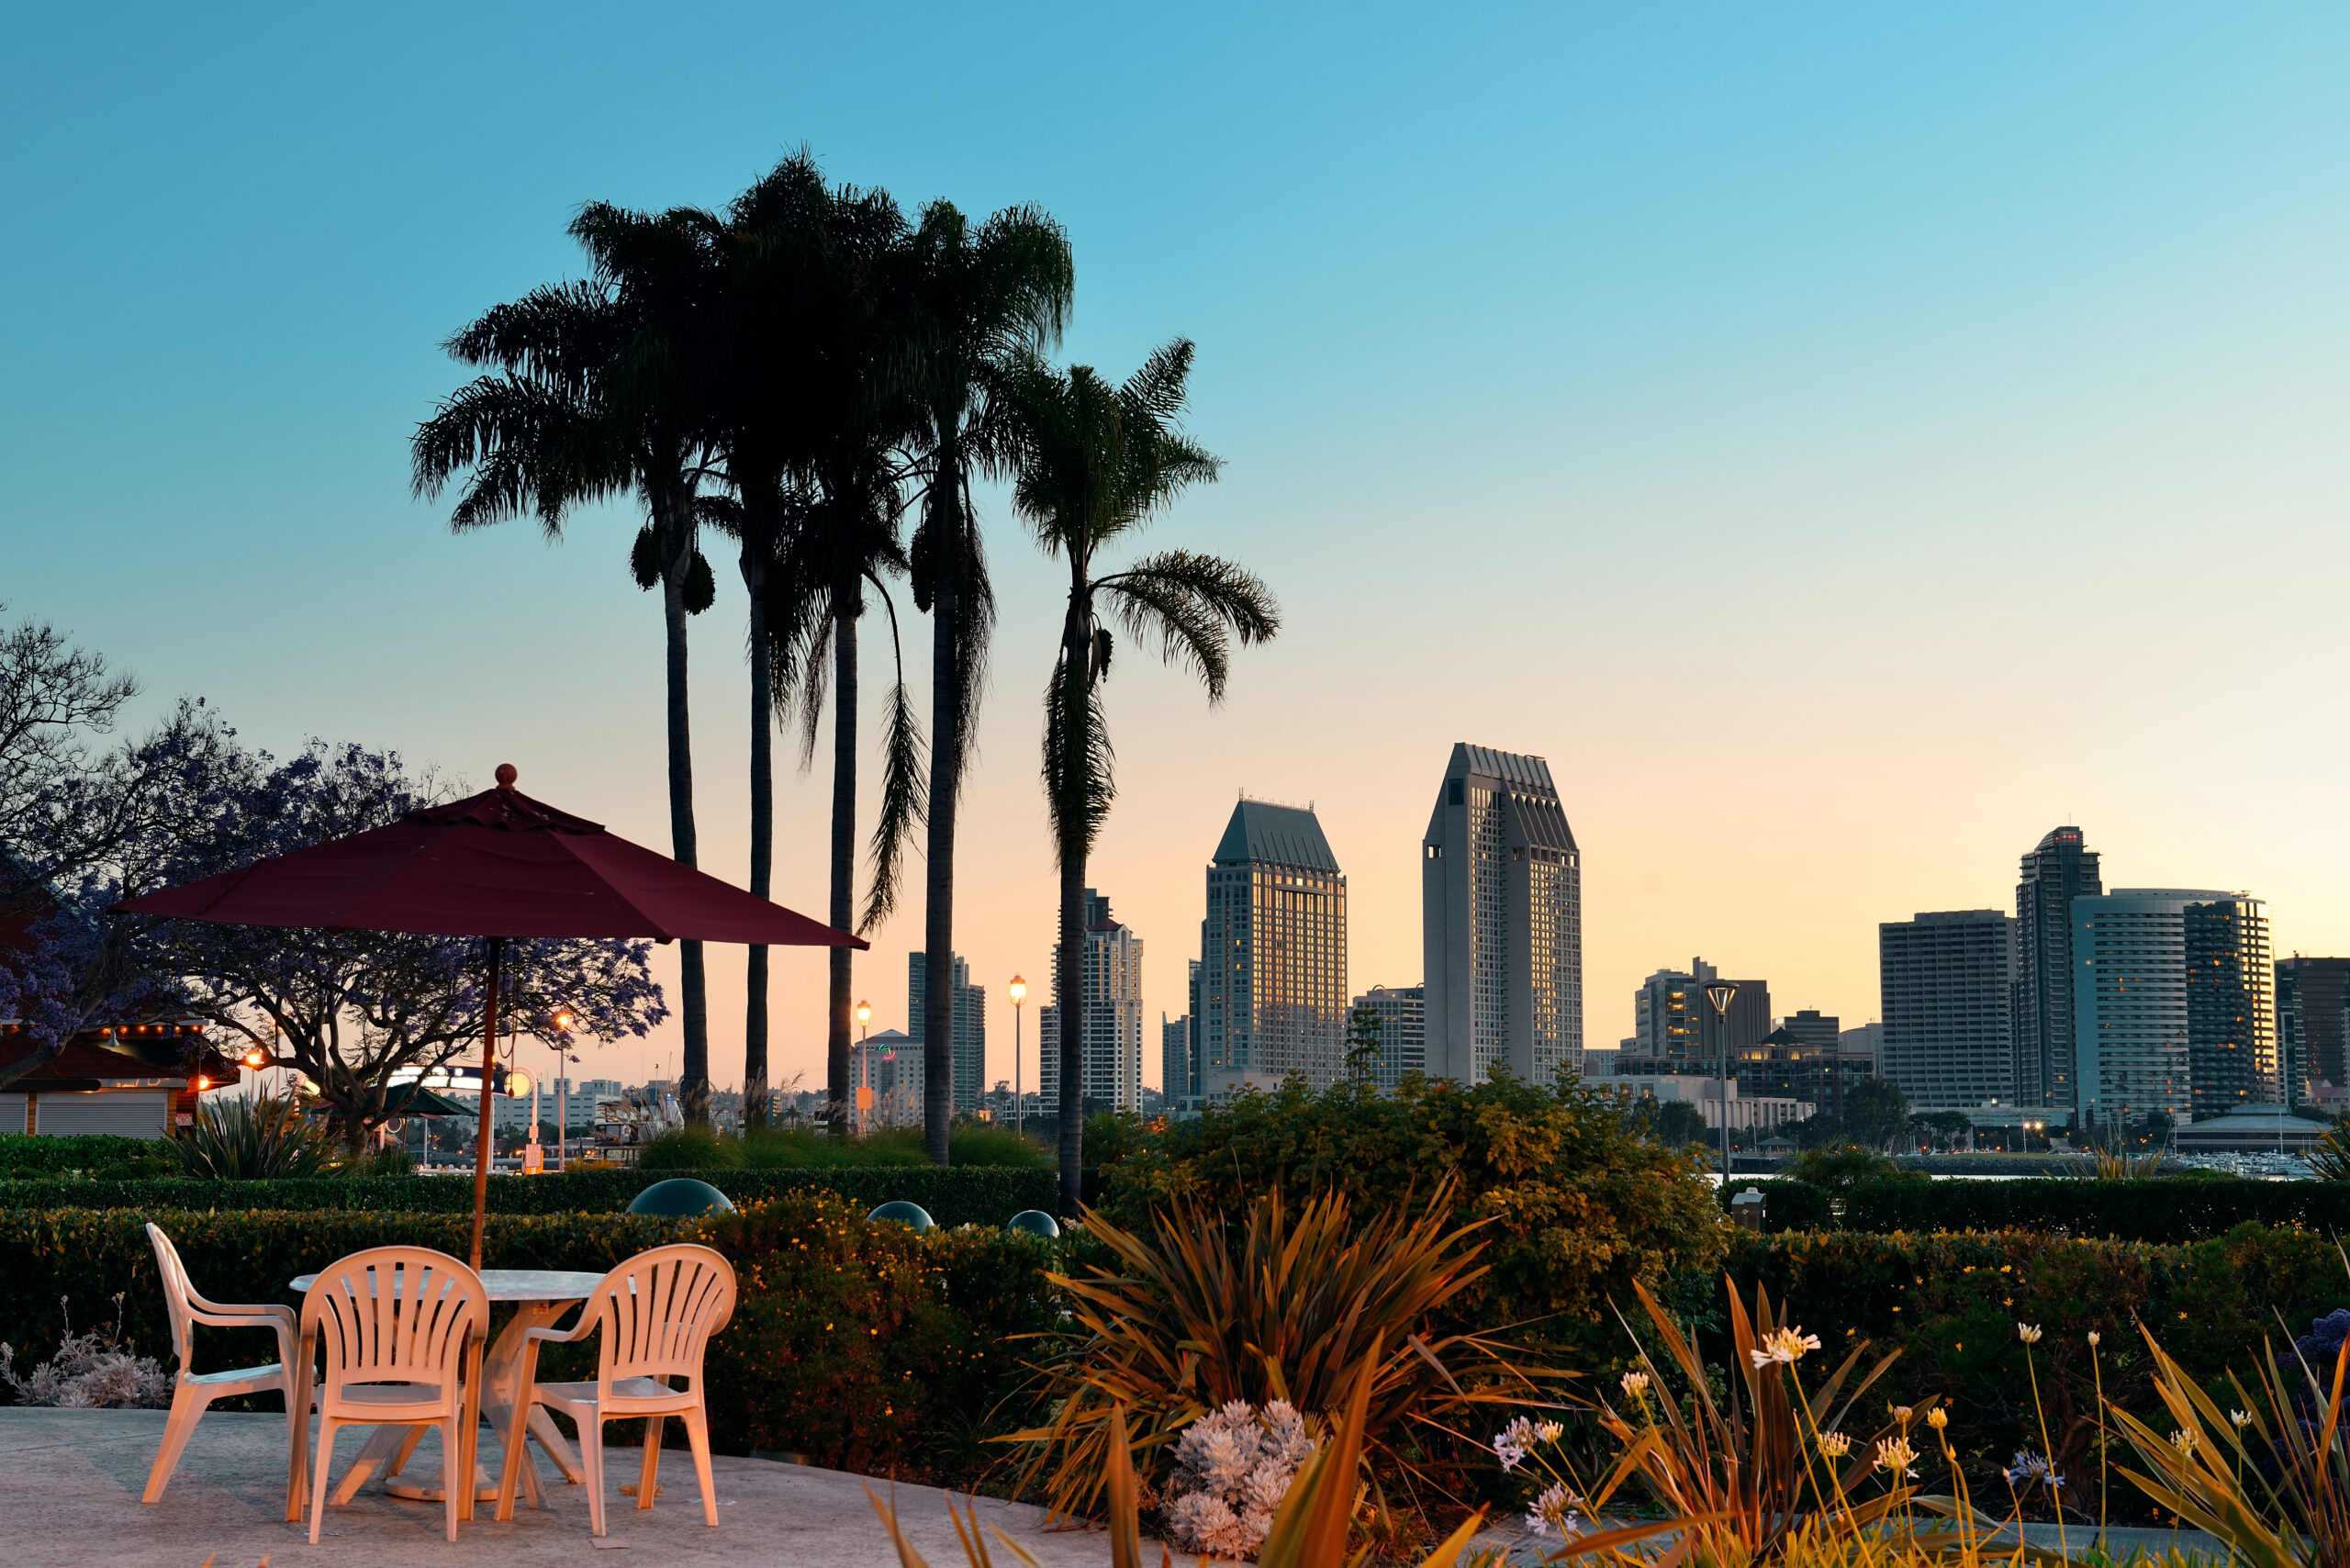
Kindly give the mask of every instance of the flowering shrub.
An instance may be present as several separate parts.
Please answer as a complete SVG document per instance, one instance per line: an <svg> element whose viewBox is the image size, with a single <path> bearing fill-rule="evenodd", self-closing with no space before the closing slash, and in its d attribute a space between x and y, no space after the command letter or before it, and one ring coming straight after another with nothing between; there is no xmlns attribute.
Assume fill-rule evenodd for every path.
<svg viewBox="0 0 2350 1568"><path fill-rule="evenodd" d="M1163 1495L1166 1535L1181 1550L1230 1559L1254 1559L1297 1471L1316 1447L1301 1416L1285 1401L1272 1401L1259 1413L1245 1401L1235 1400L1199 1417L1184 1428L1173 1448L1174 1464Z"/></svg>
<svg viewBox="0 0 2350 1568"><path fill-rule="evenodd" d="M118 1318L114 1330L72 1334L69 1319L56 1354L21 1379L15 1371L13 1346L0 1342L0 1381L6 1381L22 1405L70 1408L156 1408L169 1405L173 1382L153 1358L137 1356L120 1338L123 1295L117 1294ZM61 1301L62 1315L71 1302Z"/></svg>

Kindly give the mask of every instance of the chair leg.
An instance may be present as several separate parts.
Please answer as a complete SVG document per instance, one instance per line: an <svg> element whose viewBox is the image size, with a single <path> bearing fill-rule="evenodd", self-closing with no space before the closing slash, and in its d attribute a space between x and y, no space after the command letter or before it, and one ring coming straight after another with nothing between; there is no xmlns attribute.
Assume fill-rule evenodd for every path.
<svg viewBox="0 0 2350 1568"><path fill-rule="evenodd" d="M160 1499L191 1437L195 1426L210 1401L199 1390L183 1382L175 1390L165 1429L141 1498L142 1505L154 1505Z"/></svg>
<svg viewBox="0 0 2350 1568"><path fill-rule="evenodd" d="M386 1481L399 1475L412 1458L426 1430L423 1426L410 1428L398 1449L393 1453L382 1473Z"/></svg>
<svg viewBox="0 0 2350 1568"><path fill-rule="evenodd" d="M592 1413L577 1421L582 1461L588 1497L592 1536L600 1538L606 1535L603 1462L602 1421L600 1415Z"/></svg>
<svg viewBox="0 0 2350 1568"><path fill-rule="evenodd" d="M525 1449L530 1414L534 1407L528 1388L518 1391L516 1405L510 1414L507 1430L502 1435L502 1461L494 1518L500 1523L512 1520L518 1483L532 1466ZM533 1488L533 1505L540 1506Z"/></svg>
<svg viewBox="0 0 2350 1568"><path fill-rule="evenodd" d="M461 1404L459 1411L441 1423L443 1450L443 1483L446 1539L453 1544L457 1538L460 1515L473 1490L473 1476L466 1442L461 1431L464 1411Z"/></svg>
<svg viewBox="0 0 2350 1568"><path fill-rule="evenodd" d="M664 1416L655 1415L646 1418L646 1423L638 1484L637 1506L641 1511L652 1508L656 1492L661 1440L665 1419Z"/></svg>
<svg viewBox="0 0 2350 1568"><path fill-rule="evenodd" d="M719 1523L714 1488L706 1410L698 1403L683 1414L708 1527L716 1528Z"/></svg>
<svg viewBox="0 0 2350 1568"><path fill-rule="evenodd" d="M292 1443L295 1455L293 1478L289 1487L285 1521L299 1522L305 1500L305 1490L311 1478L309 1462L309 1421L312 1403L311 1383L308 1367L297 1367L294 1372L287 1398Z"/></svg>
<svg viewBox="0 0 2350 1568"><path fill-rule="evenodd" d="M310 1519L308 1540L311 1544L319 1543L327 1498L333 1439L337 1425L333 1418L321 1413L317 1450L311 1477Z"/></svg>

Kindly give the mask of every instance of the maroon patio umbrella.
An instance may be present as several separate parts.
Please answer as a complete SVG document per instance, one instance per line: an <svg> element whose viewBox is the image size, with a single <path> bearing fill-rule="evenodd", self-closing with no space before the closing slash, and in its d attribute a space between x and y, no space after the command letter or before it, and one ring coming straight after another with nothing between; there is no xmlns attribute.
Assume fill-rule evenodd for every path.
<svg viewBox="0 0 2350 1568"><path fill-rule="evenodd" d="M505 939L530 937L651 937L768 946L867 946L864 941L738 889L516 791L514 767L499 765L497 789L460 801L411 812L396 823L117 904L115 912L259 925L367 930L487 938L488 976L471 1262L479 1268L491 1136L490 1079L495 1067L498 990Z"/></svg>

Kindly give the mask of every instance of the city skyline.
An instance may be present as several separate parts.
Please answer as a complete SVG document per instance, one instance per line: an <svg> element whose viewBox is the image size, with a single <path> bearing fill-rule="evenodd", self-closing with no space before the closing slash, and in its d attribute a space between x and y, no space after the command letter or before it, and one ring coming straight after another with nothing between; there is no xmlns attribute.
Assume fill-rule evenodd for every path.
<svg viewBox="0 0 2350 1568"><path fill-rule="evenodd" d="M2307 722L2309 687L2350 656L2329 587L2345 573L2350 136L2337 110L2350 17L2307 11L2271 28L2186 9L2061 14L1990 6L1958 14L1566 13L1424 20L1321 11L1201 18L1248 44L1158 62L1138 17L1025 28L943 8L912 22L884 66L854 50L858 18L811 11L737 17L722 61L643 60L605 29L484 15L483 50L538 49L544 71L484 95L429 17L40 13L17 32L22 66L0 105L31 241L0 255L0 284L21 301L0 366L0 501L10 616L46 616L144 681L133 733L190 694L280 756L315 736L396 749L476 789L511 761L526 791L649 845L666 845L659 614L628 576L631 508L585 511L552 546L524 524L453 539L445 506L410 498L408 437L462 375L439 345L488 306L580 270L563 227L581 201L722 204L803 140L834 179L982 213L1033 200L1069 225L1080 283L1064 358L1120 376L1178 332L1199 345L1188 431L1226 465L1144 541L1239 559L1281 598L1281 636L1237 655L1220 708L1138 644L1121 646L1114 695L1119 801L1088 873L1147 934L1144 1005L1181 1014L1200 864L1237 792L1312 801L1350 882L1348 992L1422 983L1418 848L1431 778L1460 739L1547 757L1583 852L1584 1044L1622 1038L1639 978L1692 952L1770 981L1779 1008L1877 1016L1876 925L1924 910L2013 909L2017 856L2056 823L2079 823L2128 884L2258 890L2277 955L2350 953L2349 738ZM979 488L1000 626L958 840L957 950L990 996L988 1081L1012 1077L1004 983L1025 976L1024 1081L1035 1085L1056 879L1036 774L1038 711L1067 585L990 486ZM700 865L747 881L743 588L722 561L713 608L690 624ZM803 773L778 735L775 896L803 913L825 910L829 756ZM1037 76L1134 85L1184 152L1153 183L1072 96L1002 93ZM823 960L774 956L772 1080L822 1081ZM906 952L924 946L918 884L856 959L853 989L894 1026ZM713 1080L741 1082L743 954L709 954ZM2119 651L2255 603L2264 634L2200 650L2191 668ZM578 1071L638 1080L678 1062L675 1021L648 1041L588 1052ZM2157 765L2184 736L2292 734L2215 769ZM926 690L928 626L901 595L909 684ZM1426 193L1413 221L1359 222L1404 187ZM676 948L654 956L675 1003Z"/></svg>

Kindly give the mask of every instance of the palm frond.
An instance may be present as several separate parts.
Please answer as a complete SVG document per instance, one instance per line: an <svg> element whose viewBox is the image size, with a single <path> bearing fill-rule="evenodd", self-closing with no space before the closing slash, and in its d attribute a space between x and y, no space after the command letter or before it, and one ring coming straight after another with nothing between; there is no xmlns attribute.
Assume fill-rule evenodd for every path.
<svg viewBox="0 0 2350 1568"><path fill-rule="evenodd" d="M1279 609L1269 588L1252 573L1217 557L1178 550L1147 557L1125 571L1097 579L1097 588L1109 596L1113 611L1136 638L1156 639L1166 660L1189 665L1207 686L1211 703L1222 700L1228 669L1229 641L1236 638L1244 644L1267 641L1280 629Z"/></svg>
<svg viewBox="0 0 2350 1568"><path fill-rule="evenodd" d="M926 811L925 745L904 678L894 602L877 577L871 579L888 613L896 678L884 700L884 752L880 812L870 845L872 876L866 911L858 928L860 934L869 933L894 910L904 846Z"/></svg>
<svg viewBox="0 0 2350 1568"><path fill-rule="evenodd" d="M1098 684L1087 678L1069 680L1065 650L1046 693L1046 718L1043 774L1058 861L1064 865L1079 855L1090 856L1107 818L1114 796L1113 756Z"/></svg>

